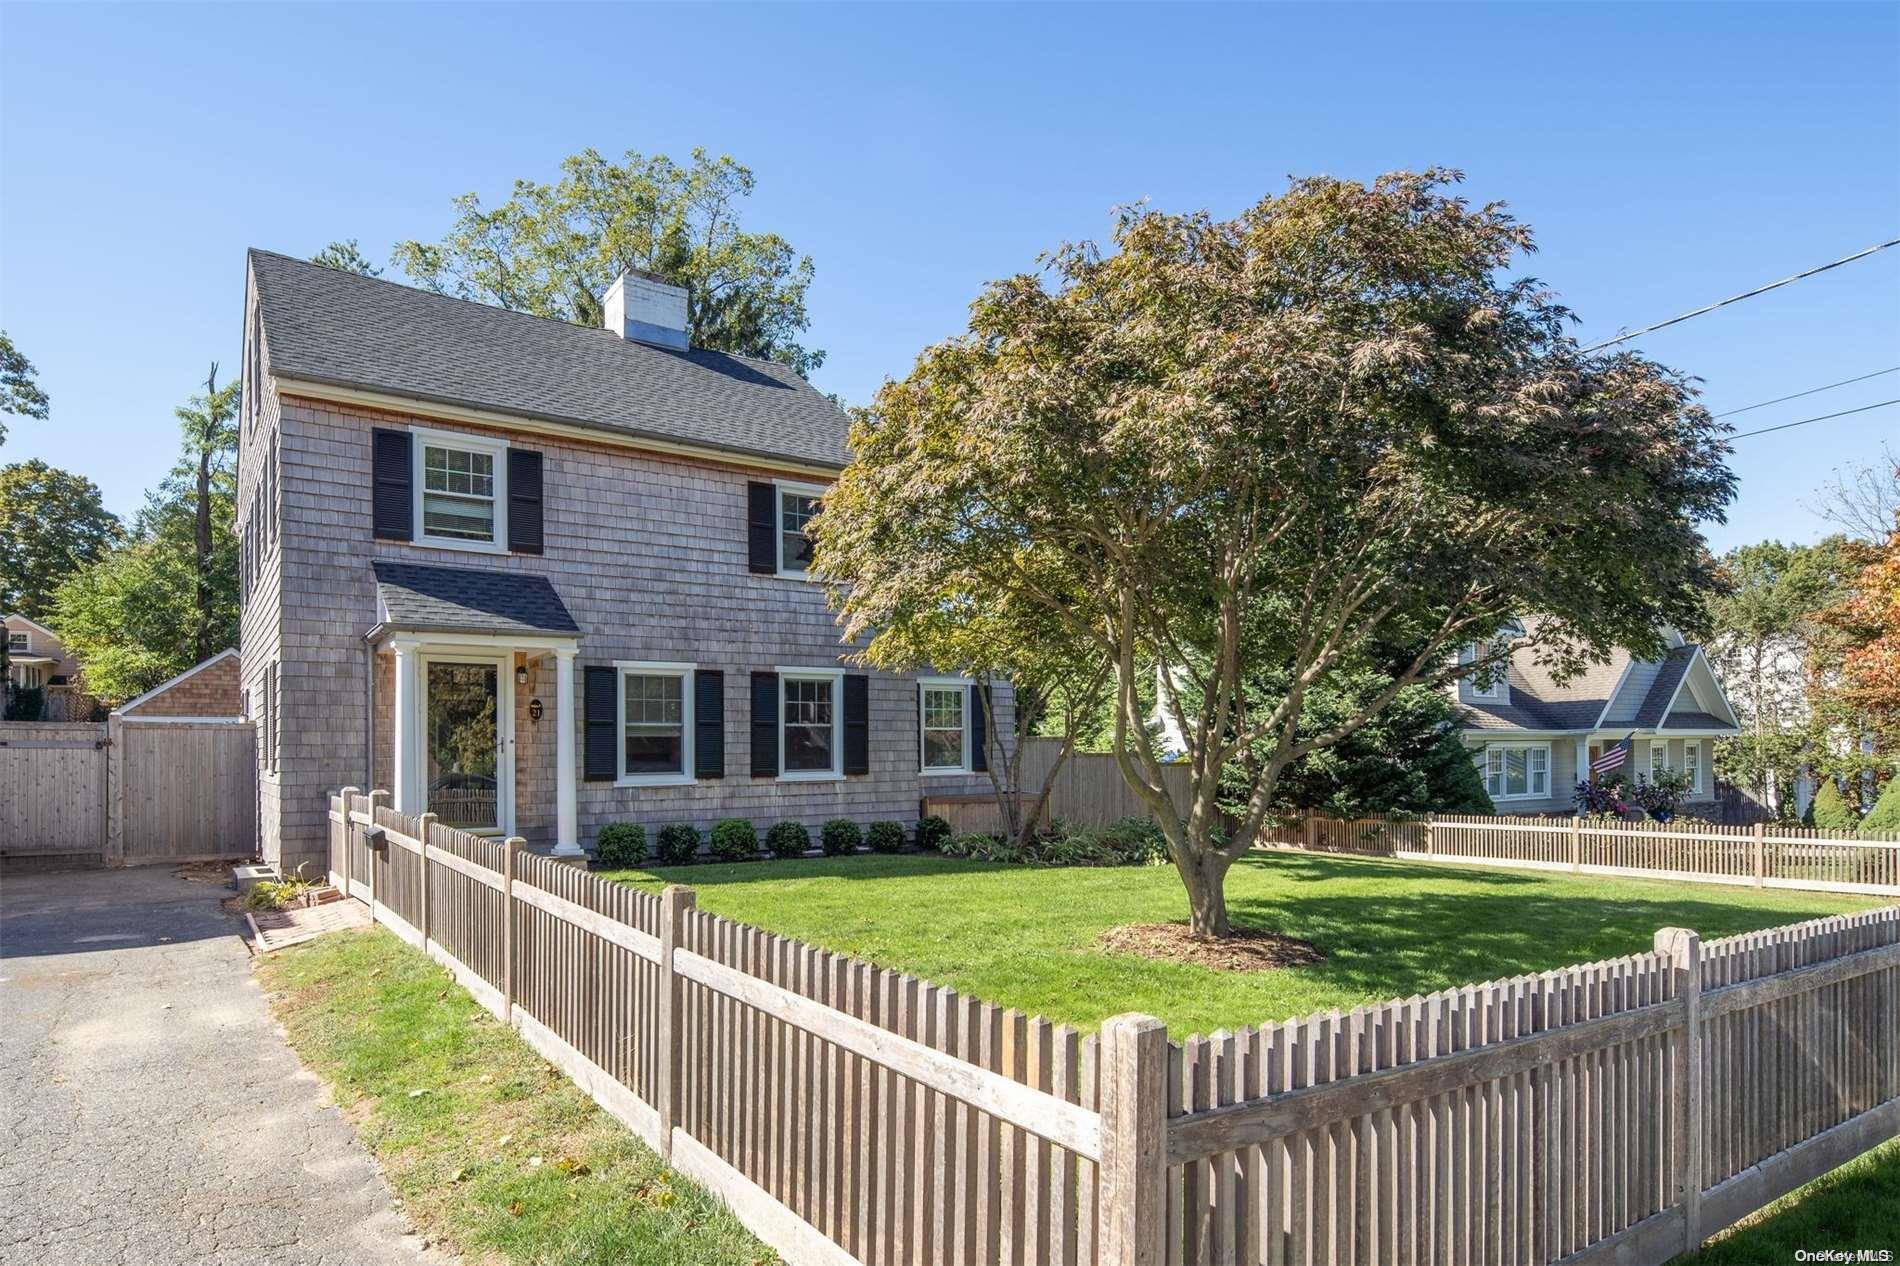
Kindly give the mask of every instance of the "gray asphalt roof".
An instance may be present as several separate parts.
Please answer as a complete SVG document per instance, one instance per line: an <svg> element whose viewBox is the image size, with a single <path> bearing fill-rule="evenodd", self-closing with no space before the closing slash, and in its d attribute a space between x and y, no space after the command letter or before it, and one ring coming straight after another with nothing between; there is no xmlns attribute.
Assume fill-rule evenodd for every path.
<svg viewBox="0 0 1900 1266"><path fill-rule="evenodd" d="M1737 728L1724 719L1702 711L1679 710L1668 716L1660 727L1665 730L1686 729L1711 729L1734 730Z"/></svg>
<svg viewBox="0 0 1900 1266"><path fill-rule="evenodd" d="M372 560L384 626L399 629L454 630L500 633L579 634L579 628L547 577L509 570L450 567L402 563Z"/></svg>
<svg viewBox="0 0 1900 1266"><path fill-rule="evenodd" d="M1694 646L1687 645L1670 649L1661 663L1657 675L1637 713L1636 724L1645 727L1654 727L1662 720L1670 702L1694 658L1696 652Z"/></svg>
<svg viewBox="0 0 1900 1266"><path fill-rule="evenodd" d="M613 332L522 314L252 249L248 254L260 299L267 371L274 375L590 427L627 435L716 448L737 454L841 468L847 460L845 414L789 368L770 362L713 351L664 349L624 339Z"/></svg>

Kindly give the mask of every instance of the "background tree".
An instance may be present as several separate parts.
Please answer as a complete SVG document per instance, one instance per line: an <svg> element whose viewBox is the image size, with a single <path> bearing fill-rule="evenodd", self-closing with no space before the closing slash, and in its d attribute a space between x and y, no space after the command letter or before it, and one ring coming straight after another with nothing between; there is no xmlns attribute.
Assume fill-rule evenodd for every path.
<svg viewBox="0 0 1900 1266"><path fill-rule="evenodd" d="M1562 673L1617 645L1659 655L1661 625L1693 625L1708 572L1696 524L1719 516L1734 493L1720 435L1684 378L1632 353L1585 355L1563 331L1569 316L1533 279L1511 275L1532 239L1499 205L1473 209L1443 191L1455 172L1390 174L1370 186L1324 178L1301 180L1230 221L1137 208L1122 214L1111 254L1084 243L1046 256L1044 273L996 281L973 303L970 333L925 350L905 380L888 383L851 428L852 458L817 521L816 569L830 584L849 636L869 635L872 657L891 619L919 601L957 595L989 610L1039 610L1074 650L1108 666L1116 702L1115 753L1129 784L1155 814L1187 891L1196 933L1226 934L1225 873L1255 841L1291 764L1352 736L1407 688L1493 668L1521 645ZM1376 663L1378 647L1415 647L1415 657L1330 730L1300 733L1307 695ZM1187 786L1171 789L1139 695L1146 666L1159 663L1167 710L1186 720ZM1263 670L1285 673L1286 693L1271 708L1252 704L1244 685ZM1231 761L1244 770L1233 830L1220 815ZM1531 638L1495 637L1513 615L1546 614Z"/></svg>
<svg viewBox="0 0 1900 1266"><path fill-rule="evenodd" d="M7 333L0 329L0 416L9 414L43 420L48 417L50 405L47 395L37 384L35 367L16 347ZM0 443L4 443L7 432L4 422L0 420Z"/></svg>
<svg viewBox="0 0 1900 1266"><path fill-rule="evenodd" d="M382 270L373 265L361 253L356 238L332 241L311 258L311 262L337 270L370 277L380 277Z"/></svg>
<svg viewBox="0 0 1900 1266"><path fill-rule="evenodd" d="M80 661L90 693L114 703L147 690L236 641L238 630L238 547L234 529L236 435L233 420L236 382L195 397L176 411L181 427L181 454L169 474L147 497L126 542L60 584L48 622ZM209 526L208 548L200 529Z"/></svg>
<svg viewBox="0 0 1900 1266"><path fill-rule="evenodd" d="M1819 634L1811 666L1814 681L1828 706L1830 718L1852 735L1873 734L1881 751L1891 752L1900 741L1900 520L1900 516L1880 545L1853 544L1845 555L1855 570L1842 598L1814 615Z"/></svg>
<svg viewBox="0 0 1900 1266"><path fill-rule="evenodd" d="M0 612L19 612L45 624L53 593L66 578L106 552L120 533L119 521L104 508L99 487L89 479L34 459L0 468L0 584Z"/></svg>
<svg viewBox="0 0 1900 1266"><path fill-rule="evenodd" d="M551 185L517 179L508 200L487 209L473 192L456 198L457 220L440 242L400 241L393 250L392 261L419 284L443 293L585 325L601 324L601 297L621 272L639 269L688 288L690 330L694 345L778 361L809 377L825 356L797 341L809 324L805 297L813 276L813 264L776 234L745 231L740 224L740 204L755 188L753 172L726 155L714 159L696 147L687 165L629 150L617 164L590 148L563 160L560 179Z"/></svg>
<svg viewBox="0 0 1900 1266"><path fill-rule="evenodd" d="M1876 457L1835 471L1830 482L1820 490L1820 501L1815 510L1820 516L1842 528L1850 537L1874 544L1886 538L1900 513L1900 453L1891 444L1883 443Z"/></svg>
<svg viewBox="0 0 1900 1266"><path fill-rule="evenodd" d="M1742 736L1716 742L1715 767L1724 780L1748 789L1758 802L1782 812L1792 810L1795 779L1807 748L1817 742L1807 688L1807 667L1816 611L1837 599L1843 591L1845 540L1835 536L1811 547L1768 541L1731 550L1718 564L1718 585L1705 598L1710 635L1705 650L1742 724Z"/></svg>
<svg viewBox="0 0 1900 1266"><path fill-rule="evenodd" d="M213 532L214 481L220 485L228 521L234 501L239 381L234 380L221 389L216 385L217 363L213 362L206 380L206 391L174 411L182 430L184 457L180 466L187 469L192 480L194 603L194 663L202 661L229 641L214 638L216 591ZM172 479L179 478L180 468L174 468Z"/></svg>

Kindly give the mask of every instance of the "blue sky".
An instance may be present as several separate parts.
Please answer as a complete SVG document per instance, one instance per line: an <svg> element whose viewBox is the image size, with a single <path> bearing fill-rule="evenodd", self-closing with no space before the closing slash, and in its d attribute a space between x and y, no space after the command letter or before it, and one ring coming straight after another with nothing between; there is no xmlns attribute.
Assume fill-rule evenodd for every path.
<svg viewBox="0 0 1900 1266"><path fill-rule="evenodd" d="M13 420L0 461L39 456L97 479L112 509L131 512L176 450L171 411L216 359L236 370L244 247L305 254L352 235L380 262L395 239L439 236L458 192L501 197L514 177L553 178L559 158L578 149L729 152L758 174L748 225L776 230L816 261L809 342L830 352L816 383L860 403L927 344L962 327L967 303L986 279L1020 269L1057 241L1105 235L1113 205L1144 197L1165 208L1234 212L1297 173L1350 176L1435 164L1464 168L1472 199L1505 198L1543 247L1532 266L1584 318L1583 337L1606 338L1900 234L1900 5L1005 7L128 6L0 5L0 321L38 366L54 405L50 423ZM1719 412L1900 363L1900 248L1638 342L1647 353L1706 379L1706 403ZM1805 507L1832 469L1900 436L1900 406L1737 443L1741 498L1712 543L1818 536L1823 526ZM1735 419L1749 429L1900 396L1899 373Z"/></svg>

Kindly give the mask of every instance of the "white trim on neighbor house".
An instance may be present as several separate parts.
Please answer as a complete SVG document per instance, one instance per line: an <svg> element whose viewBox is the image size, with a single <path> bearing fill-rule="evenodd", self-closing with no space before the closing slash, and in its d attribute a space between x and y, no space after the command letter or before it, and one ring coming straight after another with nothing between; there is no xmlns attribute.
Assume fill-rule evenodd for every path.
<svg viewBox="0 0 1900 1266"><path fill-rule="evenodd" d="M1674 710L1698 662L1702 665L1716 685L1716 696L1728 718L1730 724L1739 730L1740 724L1726 695L1706 658L1702 647L1698 645L1657 722L1659 728L1665 725L1669 716Z"/></svg>
<svg viewBox="0 0 1900 1266"><path fill-rule="evenodd" d="M931 777L966 775L973 772L973 741L972 710L978 703L973 692L974 680L966 676L931 676L917 678L918 736L918 755L920 776ZM925 762L927 725L926 693L931 690L960 690L962 695L961 754L959 763L954 766L930 766Z"/></svg>
<svg viewBox="0 0 1900 1266"><path fill-rule="evenodd" d="M201 671L239 654L238 649L234 647L225 649L172 677L135 698L120 705L116 710L121 713L128 712L173 687L189 679Z"/></svg>
<svg viewBox="0 0 1900 1266"><path fill-rule="evenodd" d="M774 491L774 559L776 575L781 578L811 582L815 580L806 569L789 569L785 566L784 551L784 500L787 494L821 500L830 490L828 486L776 479L773 481Z"/></svg>
<svg viewBox="0 0 1900 1266"><path fill-rule="evenodd" d="M1554 764L1552 745L1548 742L1503 741L1488 743L1479 749L1483 759L1480 770L1487 792L1494 803L1551 800L1554 794L1551 786ZM1490 753L1495 750L1501 753L1510 750L1522 750L1527 753L1525 761L1525 791L1517 794L1491 790ZM1535 751L1543 754L1543 786L1541 790L1535 788L1532 769L1528 754ZM1500 787L1504 786L1505 771L1500 767L1498 774Z"/></svg>
<svg viewBox="0 0 1900 1266"><path fill-rule="evenodd" d="M1628 657L1600 712L1595 724L1591 727L1592 733L1605 725L1608 714L1615 705L1637 661L1632 657Z"/></svg>
<svg viewBox="0 0 1900 1266"><path fill-rule="evenodd" d="M617 729L614 785L621 787L650 787L691 785L696 779L693 748L694 706L693 674L698 666L693 663L651 661L612 661L615 672ZM680 729L681 767L679 772L629 774L626 769L626 679L629 674L639 676L674 677L680 681L682 705Z"/></svg>
<svg viewBox="0 0 1900 1266"><path fill-rule="evenodd" d="M28 625L35 630L56 642L60 641L56 634L48 628L18 612L5 614L4 618L0 618L0 623L16 620Z"/></svg>
<svg viewBox="0 0 1900 1266"><path fill-rule="evenodd" d="M799 462L691 443L632 435L621 431L433 401L407 395L351 388L272 374L269 381L280 398L293 397L537 435L578 440L659 455L715 462L729 467L833 479L842 468L824 464Z"/></svg>
<svg viewBox="0 0 1900 1266"><path fill-rule="evenodd" d="M842 697L843 669L777 666L774 670L778 678L778 782L815 782L838 781L843 780L842 759L843 738ZM785 734L787 726L786 683L795 680L823 680L831 682L831 766L829 770L788 771L785 758Z"/></svg>
<svg viewBox="0 0 1900 1266"><path fill-rule="evenodd" d="M409 429L412 439L412 543L416 545L480 553L499 554L508 552L507 439L456 431L445 431L413 425ZM486 541L428 534L425 526L424 506L428 495L426 453L430 446L486 455L491 460L491 537ZM475 499L473 494L441 493L441 495Z"/></svg>

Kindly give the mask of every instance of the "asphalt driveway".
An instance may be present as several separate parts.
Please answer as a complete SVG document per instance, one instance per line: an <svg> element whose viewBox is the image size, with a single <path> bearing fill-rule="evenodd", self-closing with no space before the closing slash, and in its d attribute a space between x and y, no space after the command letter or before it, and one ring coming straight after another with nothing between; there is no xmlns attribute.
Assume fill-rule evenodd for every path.
<svg viewBox="0 0 1900 1266"><path fill-rule="evenodd" d="M313 1076L301 1070L270 1018L250 971L239 919L218 909L228 889L182 878L165 868L14 876L0 879L0 1263L85 1264L281 1263L291 1265L440 1262L409 1236L376 1167Z"/></svg>

